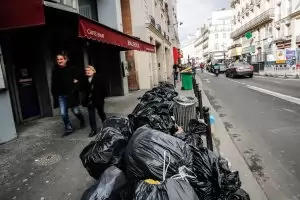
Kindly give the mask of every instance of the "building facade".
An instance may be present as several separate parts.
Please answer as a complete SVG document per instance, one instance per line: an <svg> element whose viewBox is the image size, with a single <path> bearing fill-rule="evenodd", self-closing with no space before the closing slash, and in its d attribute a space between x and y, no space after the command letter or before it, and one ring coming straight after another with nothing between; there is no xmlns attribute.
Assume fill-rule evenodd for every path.
<svg viewBox="0 0 300 200"><path fill-rule="evenodd" d="M122 0L29 0L25 1L11 0L0 3L0 43L1 49L0 53L1 63L0 84L1 120L1 128L6 127L5 131L0 133L0 143L5 142L17 136L15 126L41 117L52 116L57 112L51 92L51 77L55 62L55 55L63 51L67 53L70 63L84 74L84 67L90 64L96 68L98 76L105 82L105 86L110 96L127 95L129 86L128 67L125 52L144 52L146 56L156 53L155 46L132 35L123 33Z"/></svg>
<svg viewBox="0 0 300 200"><path fill-rule="evenodd" d="M195 60L195 64L203 63L220 62L224 62L229 59L228 46L232 43L232 39L230 37L230 33L232 32L232 28L233 10L226 10L225 9L218 11L213 11L211 17L205 22L204 26L198 29L192 37L190 36L187 41L182 47L184 54L184 63L189 59Z"/></svg>
<svg viewBox="0 0 300 200"><path fill-rule="evenodd" d="M234 25L234 29L231 35L233 42L229 49L232 53L231 56L235 59L243 59L249 62L255 63L260 62L264 60L263 54L269 52L273 52L275 49L269 38L272 36L274 29L274 24L275 10L274 8L275 0L231 0L231 5L234 10L234 17L233 21ZM245 37L247 33L249 36Z"/></svg>
<svg viewBox="0 0 300 200"><path fill-rule="evenodd" d="M211 19L209 19L208 23L209 33L208 46L209 58L213 63L220 62L224 62L229 59L228 50L228 46L232 43L232 39L230 38L230 34L232 31L233 26L232 28L233 11L231 10L222 10L218 11L214 11L213 10Z"/></svg>
<svg viewBox="0 0 300 200"><path fill-rule="evenodd" d="M256 72L272 72L276 73L279 71L285 74L287 73L292 74L298 73L297 64L300 58L298 49L299 39L298 35L300 34L299 25L300 0L231 0L231 5L234 10L234 30L231 35L234 41L229 51L233 51L232 57L236 59L243 59L253 64L255 68Z"/></svg>
<svg viewBox="0 0 300 200"><path fill-rule="evenodd" d="M134 66L136 75L133 79L129 79L129 85L133 85L132 89L148 89L156 85L161 81L165 81L171 77L174 62L174 50L177 50L179 46L178 33L177 10L177 4L175 0L130 0L132 1L124 0L129 2L126 8L130 7L130 12L124 12L123 19L124 31L134 35L141 39L150 43L155 46L155 53L151 55L143 52L128 52L127 58L132 62L128 65ZM131 26L127 25L131 24Z"/></svg>

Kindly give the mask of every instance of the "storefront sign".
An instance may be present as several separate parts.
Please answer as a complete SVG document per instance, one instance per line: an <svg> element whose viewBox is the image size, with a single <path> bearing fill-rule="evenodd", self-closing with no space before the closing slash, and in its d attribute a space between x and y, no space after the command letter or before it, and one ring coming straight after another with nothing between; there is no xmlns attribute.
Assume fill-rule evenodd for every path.
<svg viewBox="0 0 300 200"><path fill-rule="evenodd" d="M146 42L142 41L137 38L127 35L114 29L112 29L103 25L85 18L79 18L79 37L86 38L114 45L130 50L136 50L149 52L153 53L156 51L155 46Z"/></svg>
<svg viewBox="0 0 300 200"><path fill-rule="evenodd" d="M296 51L292 49L286 49L286 60L291 60L295 59L296 55Z"/></svg>
<svg viewBox="0 0 300 200"><path fill-rule="evenodd" d="M286 58L285 51L286 50L277 50L276 55L276 62L277 64L281 64L285 63Z"/></svg>
<svg viewBox="0 0 300 200"><path fill-rule="evenodd" d="M242 54L256 53L255 52L255 46L247 46L249 47L244 47L242 50Z"/></svg>

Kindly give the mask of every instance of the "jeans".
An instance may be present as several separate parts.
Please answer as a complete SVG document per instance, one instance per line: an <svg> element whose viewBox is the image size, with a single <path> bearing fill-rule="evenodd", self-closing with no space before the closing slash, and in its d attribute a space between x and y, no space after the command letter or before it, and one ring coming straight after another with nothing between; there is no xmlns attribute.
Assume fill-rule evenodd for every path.
<svg viewBox="0 0 300 200"><path fill-rule="evenodd" d="M66 95L62 95L64 96L59 96L58 99L59 103L60 113L62 117L62 119L64 123L66 130L68 130L72 129L72 126L69 119L68 110L68 96ZM76 107L72 107L71 109L74 115L79 119L81 116L82 115L80 111L78 106L74 106Z"/></svg>
<svg viewBox="0 0 300 200"><path fill-rule="evenodd" d="M104 103L102 104L98 107L90 106L88 107L89 119L90 126L92 131L97 131L96 112L97 109L98 114L102 121L102 124L106 119L106 115L104 111Z"/></svg>

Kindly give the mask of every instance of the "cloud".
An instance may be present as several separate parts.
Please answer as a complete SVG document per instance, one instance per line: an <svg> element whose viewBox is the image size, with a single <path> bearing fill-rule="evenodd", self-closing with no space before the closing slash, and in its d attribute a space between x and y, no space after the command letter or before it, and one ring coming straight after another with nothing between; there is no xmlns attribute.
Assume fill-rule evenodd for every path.
<svg viewBox="0 0 300 200"><path fill-rule="evenodd" d="M224 8L228 8L229 6L229 0L178 0L178 21L183 22L183 26L179 26L179 36L181 41L183 41L189 34L193 34L196 30L197 28L201 27L210 16L211 18L211 13L212 11Z"/></svg>

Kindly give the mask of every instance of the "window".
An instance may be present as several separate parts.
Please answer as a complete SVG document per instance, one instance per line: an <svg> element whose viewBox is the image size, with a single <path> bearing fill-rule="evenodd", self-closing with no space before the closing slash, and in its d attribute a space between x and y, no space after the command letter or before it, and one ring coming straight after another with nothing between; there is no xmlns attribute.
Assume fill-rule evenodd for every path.
<svg viewBox="0 0 300 200"><path fill-rule="evenodd" d="M215 39L218 39L218 34L215 34Z"/></svg>
<svg viewBox="0 0 300 200"><path fill-rule="evenodd" d="M215 45L215 50L219 50L219 44L217 42Z"/></svg>
<svg viewBox="0 0 300 200"><path fill-rule="evenodd" d="M227 34L225 33L223 33L223 38L226 38L227 36Z"/></svg>

